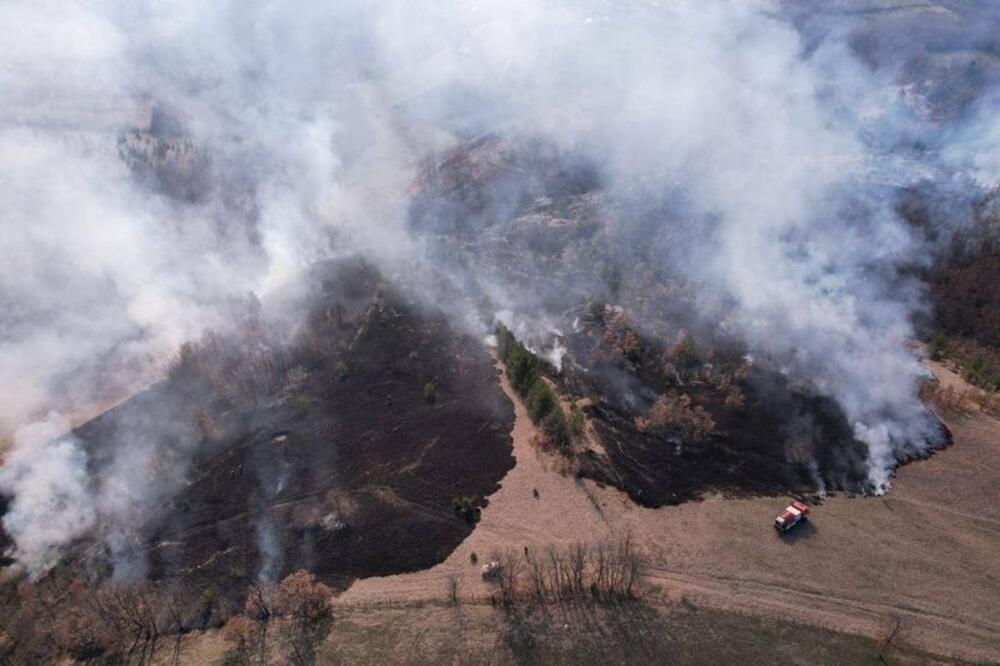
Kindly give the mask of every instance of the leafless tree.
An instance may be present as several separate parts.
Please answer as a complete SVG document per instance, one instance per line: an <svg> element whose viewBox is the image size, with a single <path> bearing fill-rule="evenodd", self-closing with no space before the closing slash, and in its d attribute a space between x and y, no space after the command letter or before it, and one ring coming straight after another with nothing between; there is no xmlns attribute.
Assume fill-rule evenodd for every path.
<svg viewBox="0 0 1000 666"><path fill-rule="evenodd" d="M538 601L544 601L548 595L547 574L545 561L535 556L526 548L524 555L525 564L533 593Z"/></svg>
<svg viewBox="0 0 1000 666"><path fill-rule="evenodd" d="M272 606L273 588L260 585L254 585L250 590L244 604L244 614L253 619L267 621L274 615Z"/></svg>
<svg viewBox="0 0 1000 666"><path fill-rule="evenodd" d="M495 579L500 589L500 600L505 604L529 600L541 603L632 598L638 596L642 579L645 574L645 558L629 534L615 541L598 542L592 545L577 543L564 548L550 546L541 558L526 550L523 557L516 557L508 552L493 556L499 565Z"/></svg>
<svg viewBox="0 0 1000 666"><path fill-rule="evenodd" d="M446 587L448 599L453 605L457 605L459 602L460 584L460 580L458 576L454 574L449 574L446 579Z"/></svg>
<svg viewBox="0 0 1000 666"><path fill-rule="evenodd" d="M570 571L569 573L570 589L575 596L582 596L585 589L585 584L584 582L589 561L589 551L586 545L578 542L569 547L568 556Z"/></svg>

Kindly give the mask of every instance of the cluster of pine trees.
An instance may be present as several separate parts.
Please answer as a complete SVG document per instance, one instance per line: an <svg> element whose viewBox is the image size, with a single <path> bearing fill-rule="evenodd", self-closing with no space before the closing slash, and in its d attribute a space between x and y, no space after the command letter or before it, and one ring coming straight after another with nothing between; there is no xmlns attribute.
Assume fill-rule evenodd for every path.
<svg viewBox="0 0 1000 666"><path fill-rule="evenodd" d="M533 422L541 426L549 444L564 450L570 447L572 439L566 417L555 393L542 376L542 361L533 353L517 340L511 331L501 324L497 328L498 352L507 369L508 376L514 389L523 400L528 413Z"/></svg>

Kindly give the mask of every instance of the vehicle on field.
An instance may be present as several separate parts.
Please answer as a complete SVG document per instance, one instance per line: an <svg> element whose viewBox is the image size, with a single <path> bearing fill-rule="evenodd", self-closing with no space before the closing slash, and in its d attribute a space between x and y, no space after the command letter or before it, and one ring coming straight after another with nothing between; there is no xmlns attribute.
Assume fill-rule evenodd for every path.
<svg viewBox="0 0 1000 666"><path fill-rule="evenodd" d="M779 532L784 533L789 531L802 522L806 521L809 510L808 506L798 501L794 501L784 509L784 511L775 518L774 525Z"/></svg>
<svg viewBox="0 0 1000 666"><path fill-rule="evenodd" d="M501 564L495 560L490 562L482 567L482 577L486 580L496 580L499 576L501 572Z"/></svg>

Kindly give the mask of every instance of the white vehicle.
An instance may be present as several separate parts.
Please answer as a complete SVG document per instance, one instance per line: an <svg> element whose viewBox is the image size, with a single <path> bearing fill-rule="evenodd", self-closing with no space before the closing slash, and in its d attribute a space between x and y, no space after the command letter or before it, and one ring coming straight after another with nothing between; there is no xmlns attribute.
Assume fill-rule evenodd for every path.
<svg viewBox="0 0 1000 666"><path fill-rule="evenodd" d="M492 580L498 578L500 571L500 563L494 560L486 564L482 567L482 577L487 580Z"/></svg>

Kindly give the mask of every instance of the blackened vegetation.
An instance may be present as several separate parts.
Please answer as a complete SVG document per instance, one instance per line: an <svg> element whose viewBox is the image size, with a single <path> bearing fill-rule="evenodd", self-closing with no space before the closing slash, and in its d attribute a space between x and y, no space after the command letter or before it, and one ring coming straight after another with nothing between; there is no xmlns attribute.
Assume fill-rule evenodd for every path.
<svg viewBox="0 0 1000 666"><path fill-rule="evenodd" d="M471 497L464 497L453 500L454 513L472 526L481 519L481 509L480 504L485 502Z"/></svg>
<svg viewBox="0 0 1000 666"><path fill-rule="evenodd" d="M730 495L812 494L818 489L863 490L867 481L867 448L855 440L843 415L832 401L795 392L781 375L754 368L740 355L718 350L699 352L689 334L683 333L675 344L666 346L642 337L627 324L621 312L604 305L589 310L607 314L590 318L579 333L568 337L569 352L560 374L544 362L518 363L524 352L512 354L515 363L509 365L512 380L544 371L571 399L590 402L581 409L604 451L575 447L562 450L576 462L577 474L623 489L635 502L652 507L695 499L715 490ZM531 366L531 371L519 370L521 364Z"/></svg>
<svg viewBox="0 0 1000 666"><path fill-rule="evenodd" d="M430 241L427 248L434 263L466 278L465 288L474 291L477 285L501 284L508 292L517 294L518 305L559 312L576 305L586 295L600 291L604 280L589 269L594 266L603 266L609 240L602 231L605 222L596 170L579 158L539 141L510 142L490 135L459 146L428 165L417 180L408 218L411 229ZM484 297L483 318L492 317L494 304Z"/></svg>
<svg viewBox="0 0 1000 666"><path fill-rule="evenodd" d="M636 425L635 410L614 399L603 400L585 409L605 449L606 456L588 455L579 473L624 489L636 503L654 507L698 498L714 490L731 496L814 493L821 482L826 489L863 490L867 477L865 446L854 440L839 410L829 401L786 393L766 406L767 396L756 391L748 381L749 407L739 411L727 408L722 397L709 386L687 386L684 394L714 418L715 430L700 441L687 440L682 431L648 431ZM799 440L792 433L798 420L806 430Z"/></svg>
<svg viewBox="0 0 1000 666"><path fill-rule="evenodd" d="M279 654L284 662L303 665L316 663L316 648L329 632L332 619L331 603L333 590L317 580L312 573L301 570L289 575L277 586L254 586L247 595L242 613L229 618L223 629L223 638L232 646L226 664L256 664L267 663Z"/></svg>
<svg viewBox="0 0 1000 666"><path fill-rule="evenodd" d="M854 52L871 67L891 73L900 85L909 89L922 100L920 111L939 122L960 117L1000 81L1000 65L995 56L998 47L995 26L995 4L987 2L866 3L854 2L832 3L821 0L783 0L781 9L796 26L808 51L815 49L832 33L844 35ZM947 21L939 20L943 11L947 11Z"/></svg>
<svg viewBox="0 0 1000 666"><path fill-rule="evenodd" d="M667 205L652 207L612 199L575 156L490 136L459 146L428 167L418 184L410 224L430 239L430 249L440 260L467 270L471 290L481 283L484 314L514 308L525 340L512 340L506 328L496 333L511 382L535 421L567 442L559 448L579 474L623 489L636 501L649 506L681 502L714 490L730 494L807 494L820 490L868 491L867 448L855 438L839 407L833 401L812 395L807 387L791 386L768 358L751 359L742 343L729 332L727 303L708 300L670 259L685 237L710 233L711 220L673 220ZM554 329L565 352L559 367L542 357ZM517 295L516 306L491 301L499 291ZM568 411L554 410L554 389L572 405ZM559 423L544 423L550 413ZM651 227L663 231L651 237Z"/></svg>
<svg viewBox="0 0 1000 666"><path fill-rule="evenodd" d="M14 545L13 541L8 533L0 525L0 567L5 567L14 563L14 560L7 555L7 554ZM0 495L0 516L5 515L9 507L10 498Z"/></svg>
<svg viewBox="0 0 1000 666"><path fill-rule="evenodd" d="M451 151L425 169L416 184L416 195L411 206L410 217L412 226L419 231L457 235L475 234L519 214L537 203L554 195L563 198L579 195L595 190L599 184L597 172L592 166L555 148L552 144L539 140L514 143L501 141L496 136L486 136L465 144L459 149ZM546 233L527 233L541 247L560 244L556 238L545 238Z"/></svg>
<svg viewBox="0 0 1000 666"><path fill-rule="evenodd" d="M118 148L121 158L139 182L153 191L160 192L177 201L191 203L204 201L208 193L210 180L208 176L210 161L203 151L198 150L191 139L179 134L166 135L154 132L148 133L134 130L118 138Z"/></svg>
<svg viewBox="0 0 1000 666"><path fill-rule="evenodd" d="M497 385L494 367L480 340L454 333L443 313L426 312L383 284L375 271L363 264L348 263L316 269L317 292L309 298L305 326L281 335L266 322L251 298L231 334L208 333L199 343L186 346L168 380L80 428L76 433L88 450L97 479L121 458L122 448L150 437L158 461L138 471L148 475L148 491L161 494L129 535L127 548L111 552L101 543L81 544L54 575L70 570L119 575L133 560L146 578L205 596L195 625L220 623L254 582L277 582L286 572L307 568L327 583L344 587L353 578L418 570L442 561L470 532L475 521L455 513L454 502L459 497L475 514L512 464L510 434L512 407ZM157 473L180 475L176 480L157 477Z"/></svg>
<svg viewBox="0 0 1000 666"><path fill-rule="evenodd" d="M941 246L941 254L937 262L923 274L929 286L929 295L933 308L932 317L921 326L932 360L950 360L968 382L987 391L1000 391L1000 291L997 287L1000 282L1000 187L995 187L975 201L968 213L968 221L932 239ZM917 229L923 232L946 226L940 216L954 214L951 208L936 200L942 197L932 189L928 191L913 190L906 192L898 208L900 213Z"/></svg>
<svg viewBox="0 0 1000 666"><path fill-rule="evenodd" d="M935 325L938 330L950 336L957 336L986 347L1000 348L1000 285L1000 186L978 202L974 209L971 222L965 227L958 229L950 240L948 252L930 273L931 296L935 311ZM911 219L919 216L920 209L914 206L915 210L908 211Z"/></svg>

